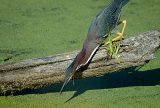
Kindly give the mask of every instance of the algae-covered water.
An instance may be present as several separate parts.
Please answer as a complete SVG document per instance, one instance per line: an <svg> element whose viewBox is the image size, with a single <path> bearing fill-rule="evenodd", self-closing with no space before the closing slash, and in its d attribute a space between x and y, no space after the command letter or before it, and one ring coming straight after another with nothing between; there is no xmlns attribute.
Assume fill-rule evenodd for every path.
<svg viewBox="0 0 160 108"><path fill-rule="evenodd" d="M90 24L95 15L111 1L109 0L42 0L0 0L0 63L13 62L31 58L37 58L75 50L80 50L87 33ZM89 78L75 81L75 85L72 87L72 82L68 85L63 94L59 96L59 90L62 84L51 85L49 87L36 90L27 90L22 92L15 96L0 96L0 108L40 108L80 108L151 108L159 108L160 106L160 50L156 52L156 59L152 60L147 64L141 68L137 70L133 68L128 69L115 73L96 78ZM125 33L127 37L146 31L156 29L160 29L160 0L131 0L122 11L122 19L127 19L127 27Z"/></svg>

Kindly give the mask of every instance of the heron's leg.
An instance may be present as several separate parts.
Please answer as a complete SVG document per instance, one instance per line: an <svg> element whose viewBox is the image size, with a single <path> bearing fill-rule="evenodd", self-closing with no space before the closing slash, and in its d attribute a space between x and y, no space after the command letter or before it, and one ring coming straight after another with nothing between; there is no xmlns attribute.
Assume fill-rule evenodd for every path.
<svg viewBox="0 0 160 108"><path fill-rule="evenodd" d="M117 41L122 41L120 40L124 39L124 31L126 27L126 20L123 20L122 22L123 26L122 31L117 33L118 36L114 37L116 38L111 39L110 33L108 36L109 36L109 41L104 43L103 46L107 46L109 43L109 55L112 56L117 59L117 60L120 64L119 58L118 60L119 56L118 52L120 48L119 42L118 44Z"/></svg>
<svg viewBox="0 0 160 108"><path fill-rule="evenodd" d="M120 40L124 39L124 31L126 27L126 20L123 20L122 23L123 24L122 31L117 33L117 36L111 40L113 41L111 42L122 41ZM110 41L106 42L102 45L104 46L108 46L106 45L110 44Z"/></svg>
<svg viewBox="0 0 160 108"><path fill-rule="evenodd" d="M124 31L126 27L126 20L123 20L122 23L123 24L122 31L117 33L118 36L112 39L112 42L119 41L123 40L124 38Z"/></svg>

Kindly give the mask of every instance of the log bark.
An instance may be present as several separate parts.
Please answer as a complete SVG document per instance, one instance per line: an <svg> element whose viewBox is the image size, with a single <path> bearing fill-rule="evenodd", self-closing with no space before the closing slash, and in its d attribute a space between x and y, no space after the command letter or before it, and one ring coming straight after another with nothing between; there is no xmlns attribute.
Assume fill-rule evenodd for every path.
<svg viewBox="0 0 160 108"><path fill-rule="evenodd" d="M64 72L67 67L72 61L75 57L79 51L75 51L73 52L65 53L47 57L43 58L37 58L26 60L25 60L15 63L0 64L0 93L12 92L29 88L33 89L46 86L51 84L63 82L64 80ZM119 52L119 57L120 63L118 63L116 59L114 57L110 58L107 53L107 50L104 48L100 48L95 55L92 60L87 69L82 72L77 72L74 78L75 79L97 76L101 76L105 74L118 71L126 68L138 66L143 65L148 61L154 58L154 54L157 49L159 48L160 44L160 32L156 30L152 30L132 37L124 40L120 43L121 46Z"/></svg>

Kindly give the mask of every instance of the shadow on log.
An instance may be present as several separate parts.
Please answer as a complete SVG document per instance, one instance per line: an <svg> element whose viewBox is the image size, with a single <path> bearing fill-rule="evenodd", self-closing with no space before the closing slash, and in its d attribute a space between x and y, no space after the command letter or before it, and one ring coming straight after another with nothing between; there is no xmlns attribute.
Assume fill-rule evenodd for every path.
<svg viewBox="0 0 160 108"><path fill-rule="evenodd" d="M77 55L78 51L73 51L75 52L66 53L48 57L44 58L40 58L25 60L20 62L14 63L1 64L0 67L0 93L13 92L18 91L29 88L33 89L50 85L50 84L59 83L64 81L64 72L67 67L72 61L76 55ZM91 62L86 70L82 72L77 72L74 78L75 79L85 78L88 77L101 76L108 73L115 72L119 70L122 70L131 67L139 66L143 65L150 60L154 58L154 54L157 49L159 48L160 44L160 32L155 30L156 31L149 31L135 36L124 40L120 43L121 47L119 51L119 58L120 62L119 64L115 58L109 59L106 49L102 48L99 49L93 58Z"/></svg>

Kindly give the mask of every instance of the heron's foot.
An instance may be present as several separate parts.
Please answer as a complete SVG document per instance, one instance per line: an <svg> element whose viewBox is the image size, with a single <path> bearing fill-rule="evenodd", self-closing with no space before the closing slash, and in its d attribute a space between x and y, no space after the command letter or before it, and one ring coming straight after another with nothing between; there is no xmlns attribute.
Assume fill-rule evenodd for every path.
<svg viewBox="0 0 160 108"><path fill-rule="evenodd" d="M126 27L126 20L123 20L122 23L123 24L122 31L117 33L118 36L112 39L113 42L120 41L122 41L124 38L124 31Z"/></svg>
<svg viewBox="0 0 160 108"><path fill-rule="evenodd" d="M124 31L126 27L126 20L123 20L122 22L123 26L122 31L117 33L118 37L117 35L116 37L112 39L113 47L112 45L113 51L112 56L117 59L118 63L120 63L119 57L121 56L118 54L120 47L120 40L121 42L124 38Z"/></svg>
<svg viewBox="0 0 160 108"><path fill-rule="evenodd" d="M122 31L117 33L117 36L116 37L112 39L112 43L114 42L121 41L124 39L124 31L126 27L126 20L123 20L122 23L123 24ZM104 47L111 43L111 41L109 40L109 41L104 43L103 45ZM111 34L109 33L108 35L109 39L110 39L111 39Z"/></svg>
<svg viewBox="0 0 160 108"><path fill-rule="evenodd" d="M112 58L113 57L117 59L118 63L120 63L119 57L121 56L118 54L120 47L120 43L118 43L124 39L124 32L126 25L126 20L123 20L122 22L123 26L122 31L117 33L117 36L115 38L111 39L111 34L108 35L109 41L104 43L103 46L103 47L108 48L107 47L109 43L109 50L107 49L110 57Z"/></svg>
<svg viewBox="0 0 160 108"><path fill-rule="evenodd" d="M117 33L117 36L111 40L113 41L111 42L116 42L124 40L124 35L121 33Z"/></svg>

